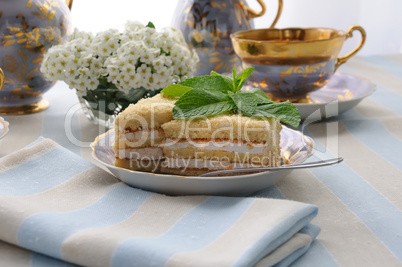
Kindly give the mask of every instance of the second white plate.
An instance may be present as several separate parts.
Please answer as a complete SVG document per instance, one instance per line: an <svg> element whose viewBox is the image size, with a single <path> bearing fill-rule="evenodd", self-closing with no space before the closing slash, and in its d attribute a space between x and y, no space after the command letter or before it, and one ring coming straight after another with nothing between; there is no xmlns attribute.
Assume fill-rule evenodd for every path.
<svg viewBox="0 0 402 267"><path fill-rule="evenodd" d="M336 72L327 85L309 95L311 103L296 103L295 105L298 109L303 120L307 119L312 121L317 120L327 119L331 117L336 116L346 111L351 109L361 102L365 98L371 95L376 89L375 84L363 78L349 74L340 72Z"/></svg>
<svg viewBox="0 0 402 267"><path fill-rule="evenodd" d="M0 118L0 139L6 135L9 130L9 123L6 121L1 117Z"/></svg>

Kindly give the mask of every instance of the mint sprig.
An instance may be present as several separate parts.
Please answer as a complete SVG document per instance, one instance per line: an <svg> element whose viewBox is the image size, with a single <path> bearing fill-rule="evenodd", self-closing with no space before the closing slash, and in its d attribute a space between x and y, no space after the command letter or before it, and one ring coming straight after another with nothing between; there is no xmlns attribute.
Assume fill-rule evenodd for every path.
<svg viewBox="0 0 402 267"><path fill-rule="evenodd" d="M255 68L248 68L238 75L233 69L233 77L224 76L213 71L210 76L204 76L191 78L176 84L171 85L163 89L161 93L165 96L175 97L179 97L173 110L173 119L186 119L220 114L226 112L233 112L242 114L246 116L265 118L275 118L295 128L299 126L301 120L299 112L295 106L289 102L284 102L276 103L269 99L263 91L257 88L253 88L246 92L241 90L246 80L252 73Z"/></svg>

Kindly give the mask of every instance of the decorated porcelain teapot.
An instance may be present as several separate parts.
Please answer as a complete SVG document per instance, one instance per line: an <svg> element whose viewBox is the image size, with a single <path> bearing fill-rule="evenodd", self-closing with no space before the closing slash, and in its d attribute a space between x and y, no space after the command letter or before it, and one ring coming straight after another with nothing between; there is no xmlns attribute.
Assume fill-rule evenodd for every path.
<svg viewBox="0 0 402 267"><path fill-rule="evenodd" d="M48 103L41 96L54 85L54 82L48 82L40 71L40 67L45 53L48 48L63 41L66 37L70 30L70 11L72 4L72 0L63 1L61 0L0 0L0 67L4 73L4 84L2 89L0 89L0 114L23 114L37 112L48 108Z"/></svg>
<svg viewBox="0 0 402 267"><path fill-rule="evenodd" d="M204 75L208 74L213 70L221 73L228 72L232 72L232 69L240 66L241 62L234 52L230 38L230 34L238 31L254 29L254 25L252 19L264 15L266 10L265 3L261 0L257 0L261 6L261 11L257 12L253 10L242 0L184 0L179 2L175 12L173 23L173 27L180 29L183 33L186 41L190 47L196 50L200 58L200 64L196 75ZM271 26L269 27L274 27L280 17L282 10L282 0L279 0L279 4L277 14Z"/></svg>

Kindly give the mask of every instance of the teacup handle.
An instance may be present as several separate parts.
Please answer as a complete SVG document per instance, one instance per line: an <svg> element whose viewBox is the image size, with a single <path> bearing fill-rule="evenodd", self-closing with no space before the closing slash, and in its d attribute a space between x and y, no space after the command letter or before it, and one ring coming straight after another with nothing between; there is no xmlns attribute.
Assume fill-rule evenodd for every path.
<svg viewBox="0 0 402 267"><path fill-rule="evenodd" d="M73 0L66 0L66 4L70 10L71 10L73 2Z"/></svg>
<svg viewBox="0 0 402 267"><path fill-rule="evenodd" d="M363 46L366 40L366 33L364 29L361 26L357 25L353 25L347 30L346 35L346 39L353 37L353 31L358 31L361 33L362 37L360 44L352 51L346 55L344 56L338 57L335 66L335 70L342 64L346 62L349 58L356 54Z"/></svg>
<svg viewBox="0 0 402 267"><path fill-rule="evenodd" d="M4 73L0 67L0 92L2 90L4 82Z"/></svg>
<svg viewBox="0 0 402 267"><path fill-rule="evenodd" d="M257 0L258 2L261 6L262 10L259 12L257 12L252 9L248 7L247 8L248 15L248 19L251 19L262 16L264 15L266 11L266 7L264 2L262 1L264 0ZM273 22L270 27L271 28L273 28L276 24L282 12L283 6L283 0L278 0L278 10L275 18Z"/></svg>

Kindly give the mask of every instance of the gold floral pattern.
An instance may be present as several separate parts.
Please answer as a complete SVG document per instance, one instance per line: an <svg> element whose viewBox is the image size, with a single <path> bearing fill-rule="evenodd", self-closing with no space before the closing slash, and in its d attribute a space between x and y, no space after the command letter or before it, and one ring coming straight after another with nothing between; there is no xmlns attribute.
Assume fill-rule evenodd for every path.
<svg viewBox="0 0 402 267"><path fill-rule="evenodd" d="M6 71L12 73L16 72L16 71L19 67L19 65L15 58L9 55L5 55L2 59L2 64L4 71Z"/></svg>
<svg viewBox="0 0 402 267"><path fill-rule="evenodd" d="M318 63L309 65L291 66L288 70L280 72L282 82L287 83L284 78L287 76L291 76L293 74L303 74L303 77L306 78L308 74L316 73L326 66L327 62L320 62L322 63Z"/></svg>
<svg viewBox="0 0 402 267"><path fill-rule="evenodd" d="M200 58L200 70L198 75L203 75L208 73L212 70L219 72L227 72L240 66L241 62L235 54L231 44L229 28L233 31L243 30L247 30L251 28L250 22L247 17L247 4L243 1L221 1L195 0L193 1L188 1L184 10L184 24L179 27L184 33L186 40L191 48L196 50ZM222 17L233 18L233 21L224 22L216 17Z"/></svg>
<svg viewBox="0 0 402 267"><path fill-rule="evenodd" d="M342 94L338 94L338 99L339 101L343 101L350 100L354 98L354 96L353 92L349 89L344 89L342 92Z"/></svg>

